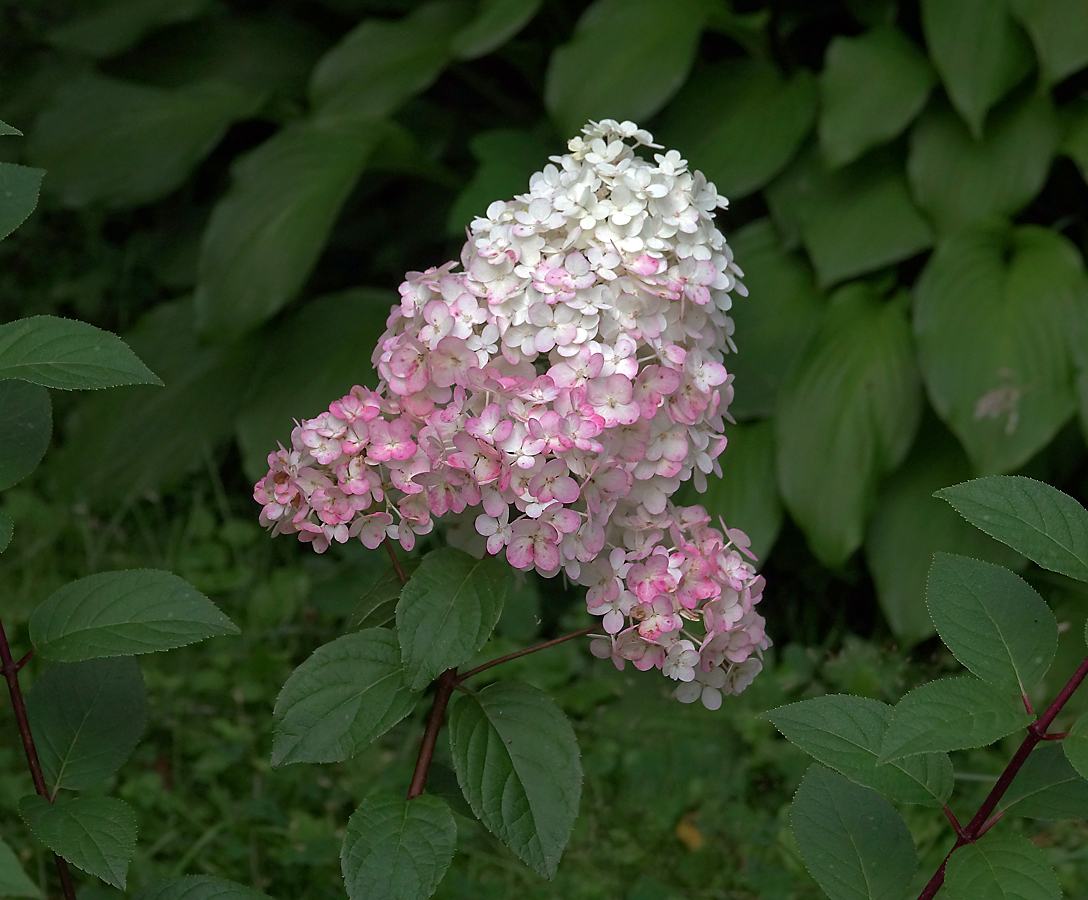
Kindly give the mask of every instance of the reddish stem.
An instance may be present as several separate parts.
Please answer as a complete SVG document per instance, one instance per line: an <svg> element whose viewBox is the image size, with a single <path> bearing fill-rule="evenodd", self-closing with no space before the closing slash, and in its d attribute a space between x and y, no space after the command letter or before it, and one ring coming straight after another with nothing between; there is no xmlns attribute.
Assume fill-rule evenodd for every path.
<svg viewBox="0 0 1088 900"><path fill-rule="evenodd" d="M575 638L589 634L596 626L590 626L523 650L517 651L495 659L481 665L474 669L456 676L457 683L462 682L468 678L496 665L543 650Z"/></svg>
<svg viewBox="0 0 1088 900"><path fill-rule="evenodd" d="M436 692L428 718L407 797L410 800L421 795L424 791L439 732L442 726L446 709L457 681L457 668L451 668L442 673L438 680Z"/></svg>
<svg viewBox="0 0 1088 900"><path fill-rule="evenodd" d="M383 540L383 542L390 557L394 568L398 577L402 584L402 586L407 584L407 577L388 537Z"/></svg>

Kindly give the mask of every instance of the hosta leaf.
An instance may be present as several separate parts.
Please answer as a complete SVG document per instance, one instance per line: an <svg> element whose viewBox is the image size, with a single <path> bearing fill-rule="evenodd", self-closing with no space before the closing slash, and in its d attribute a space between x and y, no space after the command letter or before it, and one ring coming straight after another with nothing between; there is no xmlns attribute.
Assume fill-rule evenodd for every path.
<svg viewBox="0 0 1088 900"><path fill-rule="evenodd" d="M210 0L115 0L105 4L93 4L91 9L49 32L46 37L53 47L101 58L111 57L134 45L147 33L157 28L195 18L211 6Z"/></svg>
<svg viewBox="0 0 1088 900"><path fill-rule="evenodd" d="M349 628L358 629L384 626L395 620L396 608L403 586L397 571L391 564L380 577L363 592L353 611L349 620ZM407 577L411 577L422 561L418 557L401 560L400 567Z"/></svg>
<svg viewBox="0 0 1088 900"><path fill-rule="evenodd" d="M39 385L19 380L0 380L0 428L5 436L0 445L0 490L6 490L24 479L37 467L48 448L52 432L52 410L49 392Z"/></svg>
<svg viewBox="0 0 1088 900"><path fill-rule="evenodd" d="M576 135L588 121L606 118L643 122L662 108L683 84L692 65L709 6L704 0L596 0L580 17L571 40L552 52L545 81L544 103L563 135Z"/></svg>
<svg viewBox="0 0 1088 900"><path fill-rule="evenodd" d="M457 828L450 808L438 797L423 795L408 801L399 796L382 793L370 797L359 806L349 820L341 853L342 870L349 900L421 900L432 895L452 859L457 837Z"/></svg>
<svg viewBox="0 0 1088 900"><path fill-rule="evenodd" d="M1013 22L1005 3L996 3L991 0L921 0L922 24L930 57L940 74L953 105L967 123L976 139L982 134L983 121L989 108L1027 74L1031 67L1032 55L1028 40Z"/></svg>
<svg viewBox="0 0 1088 900"><path fill-rule="evenodd" d="M154 883L137 894L133 900L270 900L266 895L234 881L207 875L196 876L190 875L165 880Z"/></svg>
<svg viewBox="0 0 1088 900"><path fill-rule="evenodd" d="M498 48L524 28L536 14L542 4L542 0L484 0L474 20L460 29L454 36L451 45L452 54L459 59L473 59L487 54Z"/></svg>
<svg viewBox="0 0 1088 900"><path fill-rule="evenodd" d="M396 635L388 629L372 628L361 632L345 635L321 647L293 672L278 696L273 713L274 735L272 766L295 762L333 762L348 759L411 712L419 696L408 688L401 664Z"/></svg>
<svg viewBox="0 0 1088 900"><path fill-rule="evenodd" d="M836 167L851 162L872 147L885 143L898 136L922 109L936 80L936 74L924 55L914 43L893 27L879 26L858 37L838 36L829 44L820 83L821 107L818 130L821 148L827 161Z"/></svg>
<svg viewBox="0 0 1088 900"><path fill-rule="evenodd" d="M943 678L910 691L896 705L892 720L881 745L880 762L889 762L918 753L980 747L990 744L1031 723L1034 717L1024 712L1022 700L1013 692L1002 691L972 676L953 676Z"/></svg>
<svg viewBox="0 0 1088 900"><path fill-rule="evenodd" d="M117 771L129 757L141 737L147 719L147 694L139 665L133 658L124 657L53 665L37 680L27 699L28 714L42 768L52 793L59 789L80 790L92 787Z"/></svg>
<svg viewBox="0 0 1088 900"><path fill-rule="evenodd" d="M877 700L847 695L828 695L790 704L764 714L786 738L822 763L857 783L871 788L896 801L939 807L951 796L953 785L953 769L946 753L921 754L884 765L877 764L882 739L892 718L894 708Z"/></svg>
<svg viewBox="0 0 1088 900"><path fill-rule="evenodd" d="M1010 0L1009 9L1025 28L1033 43L1046 84L1052 85L1088 65L1088 18L1084 14L1084 8L1079 0Z"/></svg>
<svg viewBox="0 0 1088 900"><path fill-rule="evenodd" d="M900 900L905 896L917 865L916 851L908 828L894 808L872 789L857 785L817 763L809 768L795 796L791 809L791 821L794 835L807 868L831 900Z"/></svg>
<svg viewBox="0 0 1088 900"><path fill-rule="evenodd" d="M996 215L1012 215L1018 212L1038 194L1046 180L1060 137L1058 121L1048 96L1031 95L1018 102L1002 106L994 115L982 139L974 139L963 124L947 106L934 105L922 115L911 134L907 171L914 199L929 214L940 233L948 234L965 225Z"/></svg>
<svg viewBox="0 0 1088 900"><path fill-rule="evenodd" d="M1058 819L1084 818L1088 813L1088 781L1081 777L1067 759L1062 746L1056 743L1045 743L1039 745L1032 751L999 803L999 808L1015 815L1031 818Z"/></svg>
<svg viewBox="0 0 1088 900"><path fill-rule="evenodd" d="M136 384L161 384L159 378L143 364L122 340L114 335L83 322L50 316L33 316L0 325L0 379L19 379L62 390L95 389Z"/></svg>
<svg viewBox="0 0 1088 900"><path fill-rule="evenodd" d="M1011 230L997 224L964 229L939 244L915 288L914 328L922 371L934 409L959 438L977 471L984 474L1003 472L1019 467L1044 446L1074 413L1074 362L1068 339L1088 307L1088 283L1080 255L1072 245L1054 231L1031 225Z"/></svg>
<svg viewBox="0 0 1088 900"><path fill-rule="evenodd" d="M582 770L576 738L568 719L547 695L524 684L498 682L473 695L457 697L450 711L450 743L459 784L475 815L516 854L545 877L553 877L577 815L581 791Z"/></svg>
<svg viewBox="0 0 1088 900"><path fill-rule="evenodd" d="M2 840L0 840L0 896L7 897L26 897L39 898L41 893L38 887L29 879L11 848Z"/></svg>
<svg viewBox="0 0 1088 900"><path fill-rule="evenodd" d="M137 837L136 813L124 801L104 796L91 796L62 800L52 803L36 795L28 795L19 801L19 813L36 837L50 849L73 865L120 889L125 889L128 869Z"/></svg>
<svg viewBox="0 0 1088 900"><path fill-rule="evenodd" d="M819 330L794 364L782 389L775 433L779 484L785 505L804 532L814 552L827 565L839 565L860 546L878 479L901 462L910 447L918 420L920 395L909 330L901 301L881 302L868 286L857 284L844 287L833 297ZM835 396L836 416L827 415L825 398Z"/></svg>
<svg viewBox="0 0 1088 900"><path fill-rule="evenodd" d="M928 606L941 639L963 665L976 675L1004 692L1019 692L1025 696L1046 674L1056 653L1058 629L1053 613L1039 594L1019 576L1000 566L948 553L936 553L927 586Z"/></svg>
<svg viewBox="0 0 1088 900"><path fill-rule="evenodd" d="M770 63L746 59L706 66L692 75L665 112L659 136L665 145L681 147L685 156L715 184L719 192L733 199L750 194L764 185L788 164L812 126L816 116L817 96L815 79L804 69L789 79Z"/></svg>
<svg viewBox="0 0 1088 900"><path fill-rule="evenodd" d="M1088 778L1088 714L1081 716L1074 725L1067 737L1062 740L1064 752L1068 760L1080 775L1084 778Z"/></svg>
<svg viewBox="0 0 1088 900"><path fill-rule="evenodd" d="M989 897L1022 900L1061 900L1062 894L1057 878L1043 851L1024 836L999 829L989 832L976 842L959 848L948 860L942 894L950 900L978 900Z"/></svg>
<svg viewBox="0 0 1088 900"><path fill-rule="evenodd" d="M34 210L38 201L40 186L46 170L7 163L0 163L0 239L6 237L20 225Z"/></svg>
<svg viewBox="0 0 1088 900"><path fill-rule="evenodd" d="M67 662L103 657L132 655L181 647L213 636L239 633L239 629L206 597L182 579L168 572L147 568L96 574L72 582L55 591L30 617L30 637L36 649L45 658Z"/></svg>

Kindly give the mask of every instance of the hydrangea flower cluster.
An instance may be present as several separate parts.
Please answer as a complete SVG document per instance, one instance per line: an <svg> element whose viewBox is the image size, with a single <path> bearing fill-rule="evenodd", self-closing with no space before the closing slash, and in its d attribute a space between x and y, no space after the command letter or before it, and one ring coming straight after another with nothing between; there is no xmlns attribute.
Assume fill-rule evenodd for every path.
<svg viewBox="0 0 1088 900"><path fill-rule="evenodd" d="M586 585L589 612L602 617L602 631L591 646L595 655L644 670L656 668L678 683L676 698L717 709L724 693L739 693L761 669L761 652L770 644L755 606L763 589L742 531L714 528L702 506L677 506L669 499L688 478L701 490L726 444L723 418L734 391L722 359L733 346L730 291L746 296L732 253L711 215L728 202L675 151L654 154L654 164L635 154L632 145L658 149L650 134L631 123L591 122L513 201L496 201L470 227L459 270L454 262L407 276L372 359L382 379L376 392L360 386L293 430L291 447L269 455L270 472L254 486L263 524L311 543L317 552L355 537L372 549L389 537L408 550L445 515L473 523L479 553L504 554L512 566Z"/></svg>

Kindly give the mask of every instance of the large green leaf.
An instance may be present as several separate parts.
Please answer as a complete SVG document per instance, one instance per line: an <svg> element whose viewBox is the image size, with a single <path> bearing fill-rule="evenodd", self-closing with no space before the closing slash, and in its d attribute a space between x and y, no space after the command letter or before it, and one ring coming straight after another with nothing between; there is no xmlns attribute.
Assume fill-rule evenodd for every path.
<svg viewBox="0 0 1088 900"><path fill-rule="evenodd" d="M896 705L891 723L884 735L879 761L883 763L920 753L986 746L1031 723L1034 717L1026 713L1021 699L1014 692L1002 691L971 675L945 677L910 691Z"/></svg>
<svg viewBox="0 0 1088 900"><path fill-rule="evenodd" d="M1053 614L1041 596L1019 576L1001 566L947 553L937 553L930 571L927 588L927 602L940 638L963 665L976 675L1004 692L1019 692L1024 696L1045 676L1054 658L1057 646L1058 626Z"/></svg>
<svg viewBox="0 0 1088 900"><path fill-rule="evenodd" d="M1013 21L1005 4L988 0L921 0L923 29L930 56L941 77L952 103L967 123L976 138L981 136L986 112L1031 69L1032 55L1029 42Z"/></svg>
<svg viewBox="0 0 1088 900"><path fill-rule="evenodd" d="M222 878L204 875L196 876L188 875L157 882L145 888L136 895L134 900L269 900L268 896L244 885Z"/></svg>
<svg viewBox="0 0 1088 900"><path fill-rule="evenodd" d="M960 120L946 105L934 105L920 118L911 135L907 172L915 200L931 217L939 232L950 233L965 225L995 215L1012 215L1019 211L1037 195L1045 181L1059 141L1058 119L1047 95L1030 95L1020 101L1002 106L995 114L982 139L974 139Z"/></svg>
<svg viewBox="0 0 1088 900"><path fill-rule="evenodd" d="M475 19L456 32L451 43L451 52L459 59L473 59L487 54L498 48L520 31L536 14L544 0L483 0Z"/></svg>
<svg viewBox="0 0 1088 900"><path fill-rule="evenodd" d="M30 636L36 650L44 657L58 661L69 662L103 657L126 656L181 647L214 636L239 633L239 629L206 597L182 579L168 572L147 568L95 574L70 582L53 593L30 617Z"/></svg>
<svg viewBox="0 0 1088 900"><path fill-rule="evenodd" d="M195 18L211 6L210 0L115 0L104 4L89 4L92 8L49 32L46 38L50 44L58 48L100 58L113 56L134 45L147 33L161 27Z"/></svg>
<svg viewBox="0 0 1088 900"><path fill-rule="evenodd" d="M817 98L815 79L804 69L789 79L770 63L751 60L734 60L701 68L694 73L667 108L659 136L664 145L679 147L695 168L701 169L723 195L735 198L747 195L764 185L788 164L812 126L816 116Z"/></svg>
<svg viewBox="0 0 1088 900"><path fill-rule="evenodd" d="M1071 819L1088 817L1088 781L1081 777L1067 759L1062 745L1055 743L1044 743L1037 746L1030 754L999 803L999 808L1015 815L1031 818L1056 819Z"/></svg>
<svg viewBox="0 0 1088 900"><path fill-rule="evenodd" d="M349 628L358 629L384 626L395 620L396 608L403 587L398 571L391 564L380 577L363 591L349 619ZM401 561L400 567L407 577L411 577L420 564L420 558L410 558Z"/></svg>
<svg viewBox="0 0 1088 900"><path fill-rule="evenodd" d="M14 532L14 524L12 519L6 513L0 512L0 554L8 548Z"/></svg>
<svg viewBox="0 0 1088 900"><path fill-rule="evenodd" d="M934 408L963 444L976 470L984 474L1009 471L1021 465L1046 444L1075 411L1074 362L1068 338L1088 309L1088 282L1080 255L1068 241L1050 229L1030 225L1010 231L1001 224L989 224L960 231L940 244L918 282L915 293L914 327L922 373Z"/></svg>
<svg viewBox="0 0 1088 900"><path fill-rule="evenodd" d="M0 840L0 897L26 897L39 898L41 893L38 887L29 879L11 848L2 840Z"/></svg>
<svg viewBox="0 0 1088 900"><path fill-rule="evenodd" d="M662 108L682 86L692 65L710 5L702 0L596 0L580 17L572 39L552 53L545 80L544 102L562 135L576 135L587 121L608 118L643 122Z"/></svg>
<svg viewBox="0 0 1088 900"><path fill-rule="evenodd" d="M50 849L76 867L97 877L115 887L125 889L129 864L136 845L137 830L136 813L120 799L102 796L88 796L51 802L35 794L20 799L18 812L36 837Z"/></svg>
<svg viewBox="0 0 1088 900"><path fill-rule="evenodd" d="M908 828L894 808L872 789L857 785L818 763L809 768L795 796L791 809L791 821L794 835L807 868L831 900L901 900L906 894L917 864L916 851Z"/></svg>
<svg viewBox="0 0 1088 900"><path fill-rule="evenodd" d="M1088 97L1082 97L1079 102L1072 103L1062 110L1062 120L1064 136L1061 147L1061 152L1068 156L1077 164L1084 180L1088 181Z"/></svg>
<svg viewBox="0 0 1088 900"><path fill-rule="evenodd" d="M273 713L274 733L272 760L274 766L296 762L333 762L348 759L411 712L418 698L407 686L395 632L381 628L371 628L361 632L345 635L319 648L292 673L278 696Z"/></svg>
<svg viewBox="0 0 1088 900"><path fill-rule="evenodd" d="M0 444L0 490L6 490L24 479L37 467L48 448L52 432L52 408L48 390L36 384L17 380L0 380L0 428L5 438Z"/></svg>
<svg viewBox="0 0 1088 900"><path fill-rule="evenodd" d="M81 790L94 786L117 771L130 756L142 734L147 719L147 695L139 664L129 657L53 665L37 680L27 699L28 714L42 769L53 793L58 789Z"/></svg>
<svg viewBox="0 0 1088 900"><path fill-rule="evenodd" d="M783 388L775 424L779 486L787 509L806 535L815 554L828 565L839 565L860 546L878 480L902 461L911 445L920 412L920 394L910 335L901 298L882 303L867 285L857 284L844 287L833 297L819 330L792 367Z"/></svg>
<svg viewBox="0 0 1088 900"><path fill-rule="evenodd" d="M234 164L232 187L214 208L201 245L198 286L195 297L200 332L216 340L227 340L254 329L276 313L299 292L316 263L343 204L355 184L374 145L384 132L379 121L354 117L326 117L292 123Z"/></svg>
<svg viewBox="0 0 1088 900"><path fill-rule="evenodd" d="M426 555L403 589L396 611L397 631L408 681L412 690L421 690L440 673L465 661L480 649L491 634L500 616L512 582L512 570L505 560L494 557L477 559L458 549L447 547L437 549Z"/></svg>
<svg viewBox="0 0 1088 900"><path fill-rule="evenodd" d="M19 379L62 390L95 389L136 384L162 385L160 379L143 364L122 340L114 335L83 322L43 315L16 320L0 326L0 379Z"/></svg>
<svg viewBox="0 0 1088 900"><path fill-rule="evenodd" d="M1088 713L1080 716L1067 736L1062 741L1064 753L1069 761L1082 778L1088 778Z"/></svg>
<svg viewBox="0 0 1088 900"><path fill-rule="evenodd" d="M837 36L829 44L820 81L821 108L818 129L819 140L825 159L835 167L851 162L867 150L896 138L923 108L936 79L936 74L924 55L913 42L896 29L886 26L879 26L858 37Z"/></svg>
<svg viewBox="0 0 1088 900"><path fill-rule="evenodd" d="M433 894L452 859L457 837L457 827L448 805L438 797L423 795L411 800L385 793L368 797L350 817L341 852L341 864L349 900L421 900Z"/></svg>
<svg viewBox="0 0 1088 900"><path fill-rule="evenodd" d="M527 684L495 682L476 694L456 697L450 712L450 744L459 783L475 815L524 861L546 877L553 877L577 815L581 791L582 772L578 747L571 723L548 696Z"/></svg>
<svg viewBox="0 0 1088 900"><path fill-rule="evenodd" d="M940 807L949 799L953 789L953 769L946 753L921 754L883 765L877 764L882 739L893 716L893 707L876 700L848 695L827 695L790 704L764 714L786 738L822 763L857 783L873 789L895 801Z"/></svg>
<svg viewBox="0 0 1088 900"><path fill-rule="evenodd" d="M40 186L46 170L6 163L0 163L0 239L6 237L20 225L37 206Z"/></svg>
<svg viewBox="0 0 1088 900"><path fill-rule="evenodd" d="M1045 84L1052 85L1088 65L1088 20L1081 0L1009 0L1009 9L1026 29L1034 46Z"/></svg>
<svg viewBox="0 0 1088 900"><path fill-rule="evenodd" d="M948 860L941 895L949 900L981 900L985 898L1007 898L1011 900L1062 900L1062 893L1056 876L1043 851L1023 835L995 829L974 843L959 848Z"/></svg>
<svg viewBox="0 0 1088 900"><path fill-rule="evenodd" d="M112 207L138 206L158 199L177 189L222 137L231 123L252 113L261 98L226 81L195 84L172 91L95 75L62 87L52 105L39 115L29 139L29 159L49 171L46 189L58 195L65 205L74 207L101 204Z"/></svg>

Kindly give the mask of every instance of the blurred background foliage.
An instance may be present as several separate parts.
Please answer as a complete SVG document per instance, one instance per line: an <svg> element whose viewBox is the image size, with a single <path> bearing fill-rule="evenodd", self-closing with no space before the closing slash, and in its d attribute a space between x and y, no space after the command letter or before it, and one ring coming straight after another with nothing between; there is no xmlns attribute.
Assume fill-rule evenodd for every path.
<svg viewBox="0 0 1088 900"><path fill-rule="evenodd" d="M751 294L736 301L735 399L723 474L699 501L751 535L770 583L764 610L775 645L768 673L722 714L680 707L572 646L522 662L520 676L552 691L578 720L588 778L583 813L556 883L545 886L469 819L459 819L462 852L439 897L765 898L816 897L788 836L787 802L807 762L752 714L800 695L843 690L892 701L915 682L953 664L934 653L923 585L934 549L1025 567L930 494L973 475L1024 472L1088 501L1088 184L1088 16L1082 0L219 0L18 0L0 9L0 118L27 134L0 146L4 159L46 168L40 209L0 247L0 322L41 312L79 318L121 334L167 386L128 387L89 397L55 395L56 447L35 479L0 498L17 529L0 576L4 616L18 620L63 581L107 568L147 565L171 568L217 599L245 633L142 664L153 696L150 734L118 790L141 809L141 840L131 882L187 871L226 874L282 898L342 897L336 853L347 814L372 790L406 784L422 712L387 735L373 752L340 766L268 768L271 703L294 663L362 617L382 559L359 548L336 548L324 557L262 535L248 494L270 448L355 383L376 384L369 356L404 274L457 257L467 223L492 200L512 196L590 118L634 119L705 172L732 204L720 217ZM530 579L489 650L514 647L584 624L573 592ZM1033 824L1030 836L1049 846L1067 892L1088 894L1088 827ZM1061 578L1027 571L1067 624L1067 671L1082 653L1083 596ZM11 740L0 753L4 837L30 854L11 813L27 785ZM910 819L925 859L939 860L950 842L939 821ZM998 758L977 752L967 798L998 769ZM82 900L112 895L88 886Z"/></svg>

